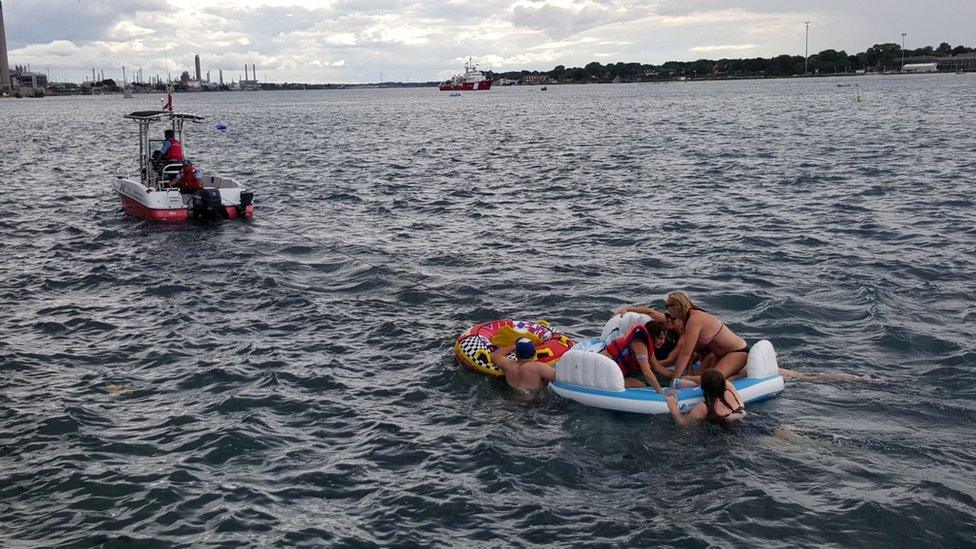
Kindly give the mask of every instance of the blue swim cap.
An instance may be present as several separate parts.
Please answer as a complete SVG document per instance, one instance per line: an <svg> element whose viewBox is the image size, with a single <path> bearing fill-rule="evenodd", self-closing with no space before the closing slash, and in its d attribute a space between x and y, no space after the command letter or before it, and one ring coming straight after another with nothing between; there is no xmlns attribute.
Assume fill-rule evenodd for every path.
<svg viewBox="0 0 976 549"><path fill-rule="evenodd" d="M533 342L529 339L525 338L521 338L516 343L515 347L516 357L520 359L534 359L536 356L536 348Z"/></svg>

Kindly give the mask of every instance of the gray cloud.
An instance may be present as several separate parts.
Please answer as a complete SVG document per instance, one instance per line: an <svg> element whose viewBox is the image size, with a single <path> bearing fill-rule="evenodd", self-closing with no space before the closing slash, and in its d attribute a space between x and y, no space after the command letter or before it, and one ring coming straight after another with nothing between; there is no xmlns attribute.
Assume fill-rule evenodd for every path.
<svg viewBox="0 0 976 549"><path fill-rule="evenodd" d="M14 49L31 44L49 42L55 40L69 40L76 43L84 43L96 40L107 40L112 38L109 30L120 21L136 17L139 12L164 12L168 7L162 2L150 0L121 0L101 1L79 0L8 0L3 4L5 18L8 47Z"/></svg>

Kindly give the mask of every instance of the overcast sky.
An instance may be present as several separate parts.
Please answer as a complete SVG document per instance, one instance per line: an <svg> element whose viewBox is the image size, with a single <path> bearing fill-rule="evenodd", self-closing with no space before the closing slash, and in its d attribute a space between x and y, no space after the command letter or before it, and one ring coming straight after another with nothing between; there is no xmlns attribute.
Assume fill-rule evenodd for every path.
<svg viewBox="0 0 976 549"><path fill-rule="evenodd" d="M116 77L123 65L163 76L193 69L193 54L200 54L204 71L223 68L225 79L239 79L245 63L257 65L259 79L280 82L370 82L380 80L440 81L459 71L468 54L484 68L499 70L548 70L558 64L577 67L589 62L635 61L647 63L704 58L772 56L783 53L804 54L804 20L810 20L810 53L833 47L854 53L880 42L899 42L904 31L908 48L941 43L976 45L976 0L831 0L803 2L788 0L416 0L4 0L3 5L10 64L30 64L33 70L50 70L52 78L79 80L94 67Z"/></svg>

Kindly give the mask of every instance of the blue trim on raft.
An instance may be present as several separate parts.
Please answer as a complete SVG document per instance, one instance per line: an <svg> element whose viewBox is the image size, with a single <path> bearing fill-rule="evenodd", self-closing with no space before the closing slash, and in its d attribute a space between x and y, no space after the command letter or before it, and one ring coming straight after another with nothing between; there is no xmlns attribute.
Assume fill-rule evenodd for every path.
<svg viewBox="0 0 976 549"><path fill-rule="evenodd" d="M641 388L627 389L623 391L611 391L570 384L554 380L553 385L567 391L618 399L666 403L666 397L652 388ZM732 381L733 386L739 391L781 376L775 375L759 378L740 378ZM699 387L679 389L677 393L679 403L682 401L702 398L702 393ZM745 404L763 401L777 396L781 391L761 395L756 398L746 400Z"/></svg>

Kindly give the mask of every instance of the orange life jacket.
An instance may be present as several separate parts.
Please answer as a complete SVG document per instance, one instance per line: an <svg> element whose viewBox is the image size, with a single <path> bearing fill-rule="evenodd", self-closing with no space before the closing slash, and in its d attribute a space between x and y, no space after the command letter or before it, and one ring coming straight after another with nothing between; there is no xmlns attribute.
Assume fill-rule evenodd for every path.
<svg viewBox="0 0 976 549"><path fill-rule="evenodd" d="M653 346L652 339L645 325L641 324L635 324L629 328L626 333L608 342L606 346L606 350L621 369L625 375L640 372L640 367L635 355L629 345L637 338L647 344L649 352L653 352Z"/></svg>
<svg viewBox="0 0 976 549"><path fill-rule="evenodd" d="M191 193L203 187L202 183L197 180L195 175L196 167L192 165L184 166L180 173L177 183L183 193Z"/></svg>
<svg viewBox="0 0 976 549"><path fill-rule="evenodd" d="M170 161L178 161L180 162L184 160L183 150L180 142L174 138L169 140L170 142L170 146L168 150L166 155L165 160Z"/></svg>

